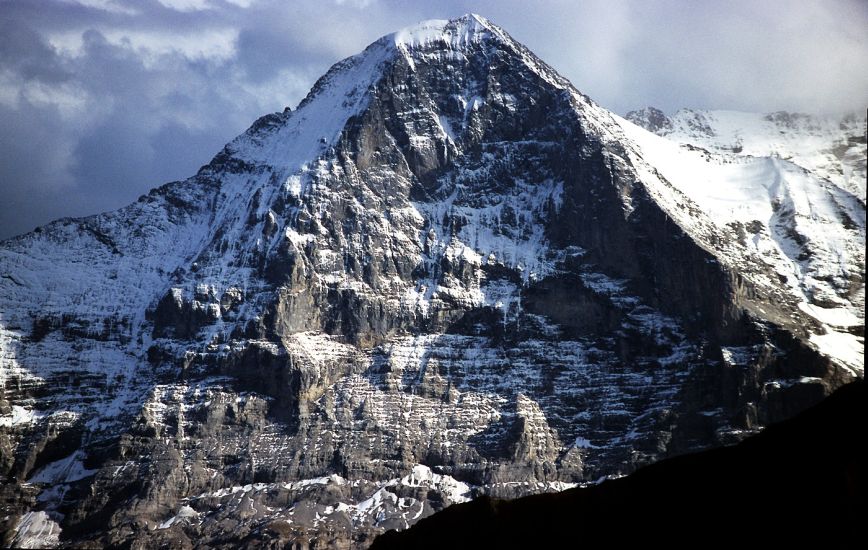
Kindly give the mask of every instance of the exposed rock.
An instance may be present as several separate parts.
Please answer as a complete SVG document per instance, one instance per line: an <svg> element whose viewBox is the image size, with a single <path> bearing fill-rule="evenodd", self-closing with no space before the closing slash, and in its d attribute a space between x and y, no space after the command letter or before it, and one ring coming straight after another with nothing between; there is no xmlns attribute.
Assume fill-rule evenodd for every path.
<svg viewBox="0 0 868 550"><path fill-rule="evenodd" d="M642 545L659 537L670 548L695 548L698 540L716 546L763 545L801 547L856 547L862 537L858 527L865 512L864 462L860 445L864 427L864 382L860 381L842 388L821 404L736 445L667 460L648 466L626 477L550 495L537 495L509 501L484 496L424 519L402 534L392 530L377 538L371 548L378 550L394 548L496 548L567 547L577 545ZM745 521L745 509L736 503L747 500L760 509L763 520L749 530L738 527ZM804 510L812 510L811 517L804 517ZM798 528L792 522L800 517Z"/></svg>

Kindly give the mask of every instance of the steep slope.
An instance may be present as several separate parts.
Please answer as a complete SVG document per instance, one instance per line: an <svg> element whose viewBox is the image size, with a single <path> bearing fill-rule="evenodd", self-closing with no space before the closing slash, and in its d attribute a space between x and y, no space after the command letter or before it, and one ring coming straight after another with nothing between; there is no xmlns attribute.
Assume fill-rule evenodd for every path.
<svg viewBox="0 0 868 550"><path fill-rule="evenodd" d="M788 309L797 308L809 318L793 317L797 324L803 324L811 343L855 373L862 372L864 361L864 243L858 238L865 228L865 182L858 197L844 189L854 185L854 180L843 178L859 172L855 158L862 156L859 165L864 172L865 144L853 146L835 174L822 146L845 140L853 142L852 129L866 123L819 130L820 124L807 124L808 117L785 117L780 112L763 118L742 113L699 113L681 110L674 119L661 121L662 114L648 110L627 116L677 141L659 139L624 120L619 120L626 136L640 147L642 160L634 159L636 166L648 162L643 180L650 183L659 204L699 242L765 292L779 295L775 298L777 312L761 308L759 315L787 325ZM820 134L800 132L801 126L773 133L756 121L779 124L783 121L802 121L807 128ZM743 145L737 153L727 152L726 145L734 134ZM773 153L772 157L757 157L745 151ZM781 158L783 151L795 151L785 160ZM818 147L818 153L808 154L811 145ZM707 215L697 220L696 209ZM800 165L813 166L810 171Z"/></svg>
<svg viewBox="0 0 868 550"><path fill-rule="evenodd" d="M854 313L864 298L864 256L851 245L864 239L864 203L843 203L855 211L849 224L838 210L822 221L841 242L800 244L819 256L802 260L798 279L784 281L757 263L755 247L720 227L717 213L674 172L666 144L595 105L500 28L471 14L452 21L431 21L380 39L360 54L333 66L295 110L262 117L189 180L165 185L121 211L79 220L61 220L0 247L0 462L8 537L27 544L37 532L81 545L209 546L287 542L364 546L386 528L404 527L439 509L479 494L512 496L567 487L606 475L624 473L665 456L735 441L765 424L790 416L861 373L861 366L817 343L831 324L813 317L821 288L839 309ZM825 277L821 253L841 256L841 271ZM700 173L724 186L744 183L708 167ZM820 184L805 174L802 188Z"/></svg>

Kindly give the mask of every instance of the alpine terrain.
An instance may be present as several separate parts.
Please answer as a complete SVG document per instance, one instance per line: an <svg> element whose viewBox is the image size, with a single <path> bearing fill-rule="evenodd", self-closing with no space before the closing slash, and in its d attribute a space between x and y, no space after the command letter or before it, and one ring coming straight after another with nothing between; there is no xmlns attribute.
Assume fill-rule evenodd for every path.
<svg viewBox="0 0 868 550"><path fill-rule="evenodd" d="M733 443L818 402L840 385L863 376L866 119L829 121L781 112L773 115L684 111L671 118L651 109L630 116L653 133L598 106L496 25L474 14L450 21L429 21L387 36L328 70L296 109L263 116L190 179L161 186L122 210L81 219L62 219L0 245L0 530L14 546L175 548L235 546L366 547L383 531L403 528L449 505L479 496L514 497L569 488L691 451Z"/></svg>

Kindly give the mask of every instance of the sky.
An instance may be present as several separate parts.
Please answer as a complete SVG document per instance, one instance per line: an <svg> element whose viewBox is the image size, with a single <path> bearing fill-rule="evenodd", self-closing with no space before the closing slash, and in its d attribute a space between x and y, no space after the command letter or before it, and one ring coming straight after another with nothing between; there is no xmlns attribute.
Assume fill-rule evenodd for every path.
<svg viewBox="0 0 868 550"><path fill-rule="evenodd" d="M87 215L122 207L155 186L190 176L259 116L298 104L315 81L333 63L356 53L381 36L425 19L453 18L469 12L480 13L509 32L601 105L619 114L651 104L669 113L683 107L767 112L785 110L828 114L864 111L868 104L868 2L861 0L634 0L470 1L448 0L0 0L0 239L26 232L59 217Z"/></svg>

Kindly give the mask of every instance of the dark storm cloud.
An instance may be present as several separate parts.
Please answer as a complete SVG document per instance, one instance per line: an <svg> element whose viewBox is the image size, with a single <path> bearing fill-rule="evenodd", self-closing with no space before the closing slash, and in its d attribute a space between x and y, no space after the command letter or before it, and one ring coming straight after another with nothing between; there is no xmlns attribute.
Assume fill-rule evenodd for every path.
<svg viewBox="0 0 868 550"><path fill-rule="evenodd" d="M868 86L867 6L856 0L818 3L798 0L776 2L588 1L557 0L535 3L507 1L279 0L62 0L35 2L0 1L0 239L25 231L59 216L88 214L122 206L155 185L188 176L261 114L296 104L330 64L359 51L379 36L423 19L453 17L471 11L485 15L508 30L605 107L620 112L650 104L672 111L682 106L766 111L782 109L832 112L864 108Z"/></svg>
<svg viewBox="0 0 868 550"><path fill-rule="evenodd" d="M36 31L15 21L8 20L0 22L0 54L0 66L18 73L21 77L49 83L55 83L67 80L72 76L69 72L65 71L53 51Z"/></svg>

